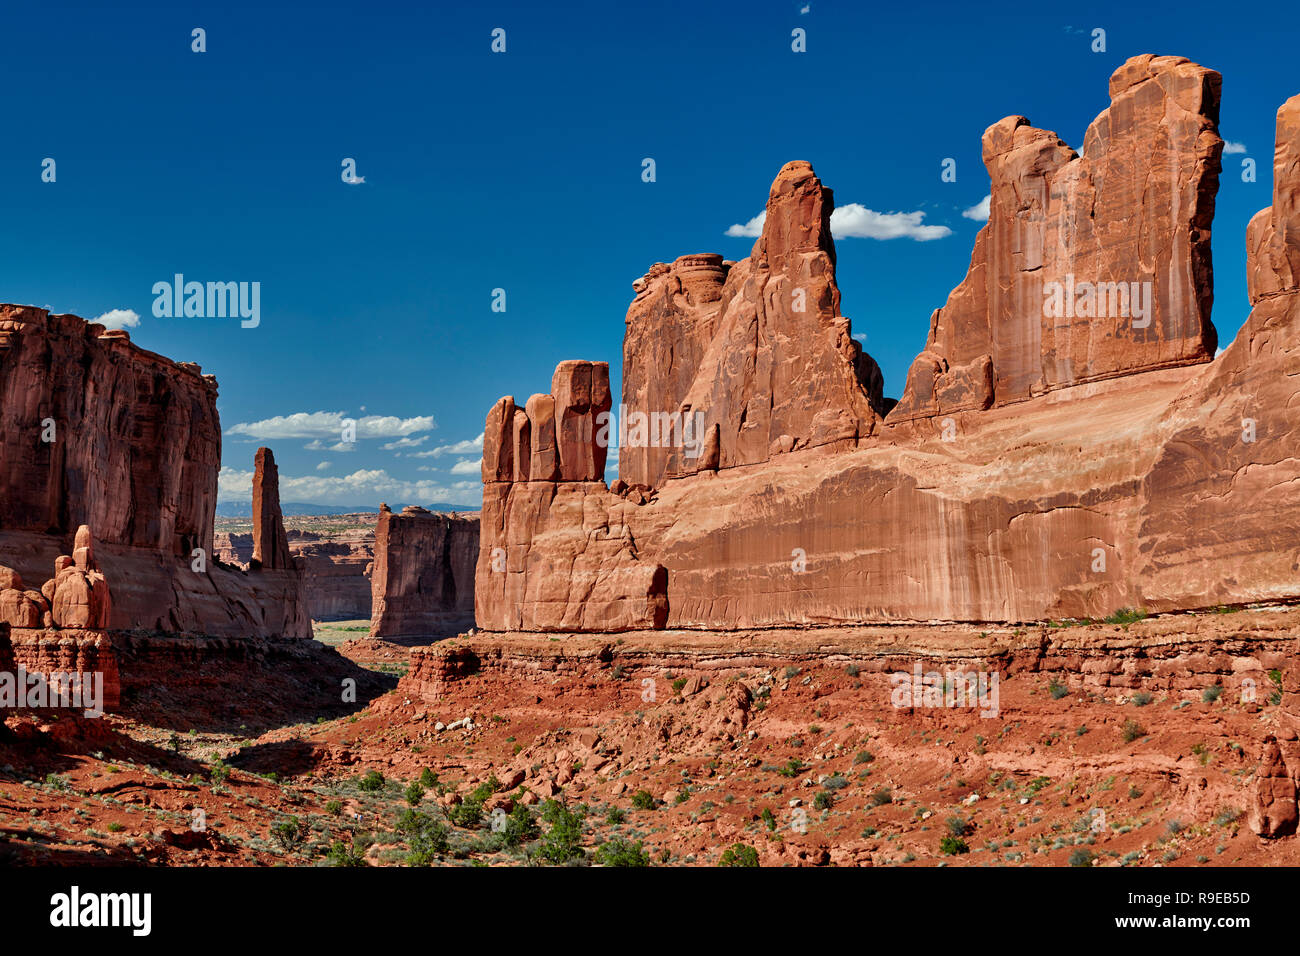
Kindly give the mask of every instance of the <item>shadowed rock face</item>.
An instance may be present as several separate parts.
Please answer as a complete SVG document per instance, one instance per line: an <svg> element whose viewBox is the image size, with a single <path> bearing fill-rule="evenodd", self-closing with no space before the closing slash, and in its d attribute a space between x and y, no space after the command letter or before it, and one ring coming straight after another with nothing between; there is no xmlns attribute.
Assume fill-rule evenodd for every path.
<svg viewBox="0 0 1300 956"><path fill-rule="evenodd" d="M372 600L371 636L383 638L422 637L431 638L455 633L474 621L474 568L479 548L479 523L477 513L436 513L411 505L397 515L383 505L375 531Z"/></svg>
<svg viewBox="0 0 1300 956"><path fill-rule="evenodd" d="M95 529L95 560L114 584L112 605L102 626L226 636L310 636L310 623L302 603L300 576L286 563L255 576L220 568L210 561L222 436L216 409L217 384L194 364L174 362L134 346L126 333L32 307L0 304L0 562L29 580L43 580L61 554L78 555L77 528L83 525ZM72 618L98 615L92 589L65 605ZM202 569L195 570L195 550L204 551Z"/></svg>
<svg viewBox="0 0 1300 956"><path fill-rule="evenodd" d="M1210 235L1223 144L1217 132L1221 76L1182 58L1144 56L1131 58L1110 78L1111 105L1088 127L1081 157L1049 131L1033 128L1024 116L1010 116L988 128L983 137L983 157L991 179L990 217L977 239L967 277L932 318L927 345L910 370L902 399L888 418L893 422L1021 401L1045 391L1149 369L1209 361L1218 343L1210 318L1213 293Z"/></svg>
<svg viewBox="0 0 1300 956"><path fill-rule="evenodd" d="M216 410L217 382L190 363L176 363L132 345L125 331L110 331L72 315L52 315L43 309L0 304L0 514L0 529L71 535L80 524L90 525L103 542L187 556L193 547L211 547L221 438Z"/></svg>
<svg viewBox="0 0 1300 956"><path fill-rule="evenodd" d="M1253 313L1236 338L1215 361L1208 240L1218 162L1217 74L1176 57L1137 57L1115 73L1111 107L1090 127L1081 159L1054 137L1013 116L985 133L985 154L993 181L992 218L976 242L971 272L939 313L899 408L880 422L862 355L842 345L828 231L829 197L804 163L783 168L772 190L764 236L744 263L694 255L654 269L638 283L625 342L625 404L700 409L708 423L697 464L673 450L621 448L619 481L506 481L485 455L483 538L477 572L477 621L487 630L612 631L658 627L734 629L909 620L1018 621L1104 616L1126 605L1160 611L1300 596L1300 289L1300 97L1279 111L1273 208L1253 219L1248 235ZM1068 277L1151 282L1150 324L1142 327L1080 315L1044 316L1044 283ZM784 308L786 291L808 287L808 314ZM505 418L505 399L489 415L488 431Z"/></svg>

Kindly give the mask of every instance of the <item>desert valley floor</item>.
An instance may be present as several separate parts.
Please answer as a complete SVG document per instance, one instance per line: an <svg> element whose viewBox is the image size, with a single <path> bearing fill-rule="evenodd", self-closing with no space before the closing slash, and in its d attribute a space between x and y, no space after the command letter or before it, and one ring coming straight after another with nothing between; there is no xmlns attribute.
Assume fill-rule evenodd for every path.
<svg viewBox="0 0 1300 956"><path fill-rule="evenodd" d="M127 693L122 712L100 720L10 721L11 736L0 742L0 852L7 864L353 865L574 863L642 852L654 865L733 863L737 844L754 849L760 865L1108 866L1265 865L1300 863L1297 838L1263 839L1247 826L1272 771L1258 741L1281 731L1282 672L1300 630L1300 607L1274 605L1166 615L1113 624L1073 622L999 629L950 626L823 629L717 635L690 631L637 636L478 635L413 650L367 637L367 621L318 625L317 637L372 673L371 700L340 716L270 711L236 681L212 680L200 709L169 710L166 696ZM943 673L990 664L1004 669L995 717L970 709L891 706L889 674L915 660Z"/></svg>

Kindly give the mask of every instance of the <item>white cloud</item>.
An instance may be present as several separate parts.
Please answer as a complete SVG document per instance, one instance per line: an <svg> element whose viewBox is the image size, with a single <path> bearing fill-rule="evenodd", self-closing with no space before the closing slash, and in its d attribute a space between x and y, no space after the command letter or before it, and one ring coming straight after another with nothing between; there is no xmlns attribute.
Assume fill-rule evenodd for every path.
<svg viewBox="0 0 1300 956"><path fill-rule="evenodd" d="M102 325L109 329L117 330L129 328L137 328L140 324L140 317L134 310L115 309L104 313L91 321Z"/></svg>
<svg viewBox="0 0 1300 956"><path fill-rule="evenodd" d="M344 476L280 476L280 499L321 504L341 504L350 505L372 503L377 508L380 501L448 502L458 504L477 504L481 499L481 482L476 480L445 483L434 481L408 481L390 476L384 469L370 470L363 469ZM226 467L221 469L218 480L219 499L223 501L251 501L252 470L242 471Z"/></svg>
<svg viewBox="0 0 1300 956"><path fill-rule="evenodd" d="M1224 150L1224 154L1245 154L1248 150L1244 143L1232 141L1225 141Z"/></svg>
<svg viewBox="0 0 1300 956"><path fill-rule="evenodd" d="M484 433L480 433L476 438L436 447L427 451L416 453L410 456L416 458L437 458L447 455L461 455L477 453L481 453L483 445Z"/></svg>
<svg viewBox="0 0 1300 956"><path fill-rule="evenodd" d="M247 423L238 423L226 430L225 435L239 435L258 440L341 437L344 420L355 421L357 438L397 438L437 428L433 416L421 416L405 419L389 416L365 416L355 419L343 412L318 411L310 413L300 412Z"/></svg>
<svg viewBox="0 0 1300 956"><path fill-rule="evenodd" d="M949 227L923 225L924 213L919 211L913 212L882 213L876 212L856 203L852 203L837 208L832 212L830 221L832 236L837 239L846 238L870 238L884 240L898 238L909 238L919 241L927 241L952 235Z"/></svg>
<svg viewBox="0 0 1300 956"><path fill-rule="evenodd" d="M865 343L867 337L866 333L854 333L852 336L853 339L858 341L861 343Z"/></svg>
<svg viewBox="0 0 1300 956"><path fill-rule="evenodd" d="M347 443L342 441L328 445L318 439L310 442L305 445L303 449L315 451L325 451L349 453L355 451L357 447L356 443Z"/></svg>
<svg viewBox="0 0 1300 956"><path fill-rule="evenodd" d="M331 466L331 462L327 461L321 461L316 467L317 471L323 471L328 470Z"/></svg>
<svg viewBox="0 0 1300 956"><path fill-rule="evenodd" d="M981 202L962 211L961 215L965 218L981 222L987 222L989 218L990 212L991 194L985 196Z"/></svg>
<svg viewBox="0 0 1300 956"><path fill-rule="evenodd" d="M222 467L218 476L218 500L251 500L252 482L254 474L252 470L238 470L228 467Z"/></svg>
<svg viewBox="0 0 1300 956"><path fill-rule="evenodd" d="M924 212L907 212L880 213L856 203L851 203L835 208L831 214L830 223L833 239L870 238L884 240L899 238L910 238L920 242L943 238L951 234L951 229L941 225L923 225ZM765 219L765 211L743 224L734 224L726 230L726 236L755 238L761 235Z"/></svg>
<svg viewBox="0 0 1300 956"><path fill-rule="evenodd" d="M766 214L764 210L744 224L734 224L726 230L725 235L732 237L756 238L761 236Z"/></svg>
<svg viewBox="0 0 1300 956"><path fill-rule="evenodd" d="M381 446L381 450L393 450L403 448L415 447L420 445L427 441L429 436L425 435L418 438L405 437L392 442L386 443Z"/></svg>
<svg viewBox="0 0 1300 956"><path fill-rule="evenodd" d="M454 475L465 474L481 474L481 460L464 459L455 463L450 469L450 473Z"/></svg>

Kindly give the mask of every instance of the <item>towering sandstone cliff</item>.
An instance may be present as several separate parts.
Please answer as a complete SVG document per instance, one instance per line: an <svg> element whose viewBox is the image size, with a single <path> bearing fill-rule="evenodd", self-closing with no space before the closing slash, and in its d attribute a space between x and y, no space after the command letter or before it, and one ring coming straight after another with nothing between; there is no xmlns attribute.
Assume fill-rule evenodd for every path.
<svg viewBox="0 0 1300 956"><path fill-rule="evenodd" d="M1217 132L1221 77L1182 58L1147 56L1130 59L1110 78L1111 105L1088 127L1080 157L1050 131L1033 128L1024 116L1006 117L983 135L983 157L991 179L990 217L977 237L968 275L931 319L930 339L910 370L902 399L889 416L890 422L1023 401L1043 392L1144 370L1210 360L1215 353L1210 235L1223 144ZM1054 287L1062 295L1047 308Z"/></svg>
<svg viewBox="0 0 1300 956"><path fill-rule="evenodd" d="M763 235L742 263L699 254L651 267L628 313L623 404L631 411L696 417L702 427L665 447L621 447L619 480L606 487L596 466L604 460L595 414L607 407L607 369L594 362L591 392L568 388L572 362L560 367L550 394L533 396L522 410L505 398L488 415L484 457L484 509L476 588L478 625L487 630L606 631L668 627L732 629L899 620L1018 621L1101 616L1128 605L1156 611L1300 596L1300 289L1300 103L1294 98L1279 112L1274 204L1248 230L1253 316L1216 360L1209 239L1222 143L1217 134L1219 75L1180 58L1141 56L1126 62L1111 78L1111 105L1089 128L1082 157L1021 117L1007 117L984 133L984 153L993 184L990 221L978 236L968 276L931 320L931 333L895 409L881 401L879 369L857 347L840 312L828 223L832 200L805 162L787 164L772 186Z"/></svg>
<svg viewBox="0 0 1300 956"><path fill-rule="evenodd" d="M96 535L96 557L113 583L111 629L143 629L224 637L310 636L310 625L302 600L300 574L285 561L247 574L219 567L212 560L216 488L221 452L215 379L190 363L176 363L131 344L127 333L32 307L0 304L0 562L30 581L44 581L60 554L68 553L79 526L88 526ZM273 472L263 483L267 499L279 502ZM274 521L268 520L265 531L274 538Z"/></svg>
<svg viewBox="0 0 1300 956"><path fill-rule="evenodd" d="M474 569L478 551L478 515L474 513L433 513L417 506L408 506L398 515L382 505L375 531L374 562L371 577L372 593L371 636L387 638L436 637L453 634L474 623Z"/></svg>

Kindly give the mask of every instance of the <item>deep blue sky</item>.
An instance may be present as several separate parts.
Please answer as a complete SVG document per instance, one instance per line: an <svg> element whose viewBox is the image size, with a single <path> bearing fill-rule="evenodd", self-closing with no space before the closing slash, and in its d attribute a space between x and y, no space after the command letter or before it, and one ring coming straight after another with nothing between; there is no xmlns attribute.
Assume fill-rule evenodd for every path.
<svg viewBox="0 0 1300 956"><path fill-rule="evenodd" d="M11 4L3 11L5 149L0 150L0 299L93 317L118 308L138 312L135 342L218 375L223 428L316 411L437 421L433 430L408 422L410 448L383 449L393 439L363 438L350 453L319 449L337 442L255 429L225 437L223 498L238 499L257 444L270 443L280 461L285 500L369 504L386 500L478 503L477 453L410 456L475 438L494 399L546 390L555 363L566 358L609 360L617 376L630 285L651 263L707 250L742 259L753 241L723 234L761 211L771 179L786 160L809 159L838 200L883 212L920 212L952 234L936 240L848 238L837 242L843 310L885 371L887 394L898 396L908 364L923 345L931 312L963 277L978 223L959 215L988 193L979 136L990 123L1017 112L1078 148L1087 124L1108 104L1107 77L1127 56L1143 52L1181 54L1224 73L1221 134L1248 151L1226 157L1214 229L1216 324L1225 343L1246 317L1244 230L1250 215L1270 202L1274 111L1299 88L1293 4L1097 3L1027 12L1028 5L809 3L800 3L424 4ZM262 326L244 331L236 320L153 318L151 286L179 271L189 279L261 282ZM364 185L341 183L342 158L355 157ZM1242 156L1258 160L1259 182L1241 182ZM957 159L958 182L940 182L942 158ZM1090 52L1092 27L1107 30L1107 53ZM490 52L492 28L507 29L507 53ZM191 53L192 28L207 30L207 53ZM57 183L40 182L43 158L57 160ZM808 53L790 51L793 28L806 29ZM642 158L656 159L657 183L641 182ZM495 287L507 289L507 312L489 310Z"/></svg>

